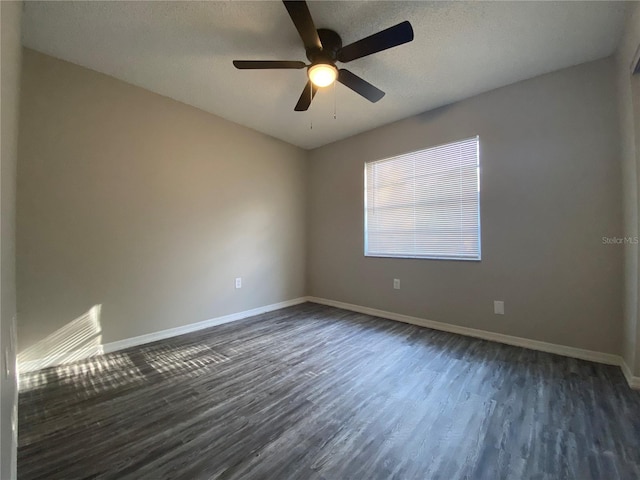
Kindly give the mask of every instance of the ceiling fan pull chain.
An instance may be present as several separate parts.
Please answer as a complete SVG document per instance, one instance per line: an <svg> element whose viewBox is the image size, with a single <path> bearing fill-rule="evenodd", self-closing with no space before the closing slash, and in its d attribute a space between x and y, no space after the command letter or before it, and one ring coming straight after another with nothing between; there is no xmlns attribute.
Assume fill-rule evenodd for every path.
<svg viewBox="0 0 640 480"><path fill-rule="evenodd" d="M334 80L333 84L333 88L334 92L333 91L334 97L334 121L336 118L336 83Z"/></svg>
<svg viewBox="0 0 640 480"><path fill-rule="evenodd" d="M310 82L309 84L310 99L310 103L309 106L311 104L313 97L313 86ZM312 121L312 117L310 114L310 130L314 129L313 128Z"/></svg>

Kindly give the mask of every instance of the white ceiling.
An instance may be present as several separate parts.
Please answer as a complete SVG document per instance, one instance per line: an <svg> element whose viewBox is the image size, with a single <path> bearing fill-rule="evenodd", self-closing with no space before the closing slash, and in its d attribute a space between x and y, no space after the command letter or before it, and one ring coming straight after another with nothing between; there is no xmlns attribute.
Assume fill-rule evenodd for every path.
<svg viewBox="0 0 640 480"><path fill-rule="evenodd" d="M495 88L561 68L608 56L614 52L624 26L625 4L613 2L310 2L310 10L317 28L332 28L340 34L345 45L407 19L414 25L414 42L351 62L345 67L388 93L382 100L373 105L339 83L335 89L338 119L334 119L334 87L319 92L307 113L292 111L306 82L306 70L237 71L232 65L232 59L306 60L304 48L283 4L277 1L245 2L86 2L25 2L23 41L25 46L107 74L196 107L307 149L316 147Z"/></svg>

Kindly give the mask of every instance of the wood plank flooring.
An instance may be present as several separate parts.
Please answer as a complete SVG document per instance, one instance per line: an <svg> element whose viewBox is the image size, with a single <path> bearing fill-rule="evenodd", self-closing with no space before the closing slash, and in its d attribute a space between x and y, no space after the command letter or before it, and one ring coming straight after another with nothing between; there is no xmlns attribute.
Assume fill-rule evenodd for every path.
<svg viewBox="0 0 640 480"><path fill-rule="evenodd" d="M640 393L631 391L617 368L436 331L309 303L191 334L22 376L19 400L18 479L133 479L268 479L272 480L421 479L631 480L640 478Z"/></svg>

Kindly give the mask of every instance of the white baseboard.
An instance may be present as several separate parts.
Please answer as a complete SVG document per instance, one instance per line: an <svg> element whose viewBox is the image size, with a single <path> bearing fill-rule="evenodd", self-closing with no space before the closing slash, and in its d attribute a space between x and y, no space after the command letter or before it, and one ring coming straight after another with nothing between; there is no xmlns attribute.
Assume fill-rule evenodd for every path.
<svg viewBox="0 0 640 480"><path fill-rule="evenodd" d="M621 357L621 362L620 366L623 373L630 387L634 389L640 390L640 376L634 376L630 368L626 362Z"/></svg>
<svg viewBox="0 0 640 480"><path fill-rule="evenodd" d="M301 297L294 299L252 309L182 326L159 331L105 344L103 346L104 353L110 353L132 347L141 345L200 330L235 321L306 302L308 297Z"/></svg>
<svg viewBox="0 0 640 480"><path fill-rule="evenodd" d="M612 354L572 347L508 335L460 326L376 309L318 297L307 297L308 301L352 311L438 330L482 339L496 342L560 355L620 367L630 387L634 389L640 389L640 377L634 377L629 368L619 355Z"/></svg>
<svg viewBox="0 0 640 480"><path fill-rule="evenodd" d="M231 322L268 312L306 302L306 296L294 299L260 307L215 318L195 323L146 334L100 345L86 350L76 350L42 358L19 363L19 372L24 373L79 360L104 353L110 353L120 350L153 342Z"/></svg>
<svg viewBox="0 0 640 480"><path fill-rule="evenodd" d="M20 374L39 370L53 366L69 363L86 358L104 353L101 345L95 345L88 348L84 348L77 350L72 350L42 357L30 360L22 361L18 361L18 370Z"/></svg>

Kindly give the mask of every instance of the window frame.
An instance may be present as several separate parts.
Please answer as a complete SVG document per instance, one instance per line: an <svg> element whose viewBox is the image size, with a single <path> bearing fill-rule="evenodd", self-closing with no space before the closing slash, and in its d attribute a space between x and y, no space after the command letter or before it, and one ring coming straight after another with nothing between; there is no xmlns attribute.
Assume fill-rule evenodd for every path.
<svg viewBox="0 0 640 480"><path fill-rule="evenodd" d="M365 258L383 258L406 259L431 260L449 260L458 261L481 262L482 258L481 198L481 160L480 135L471 136L430 146L373 160L365 161L363 166L364 188L364 254ZM469 141L475 139L476 141L476 160L477 182L478 186L477 191L477 211L478 227L477 225L478 252L477 257L472 257L456 255L437 255L433 254L425 255L394 254L368 253L368 233L367 176L367 164L414 154L436 148L461 142Z"/></svg>

